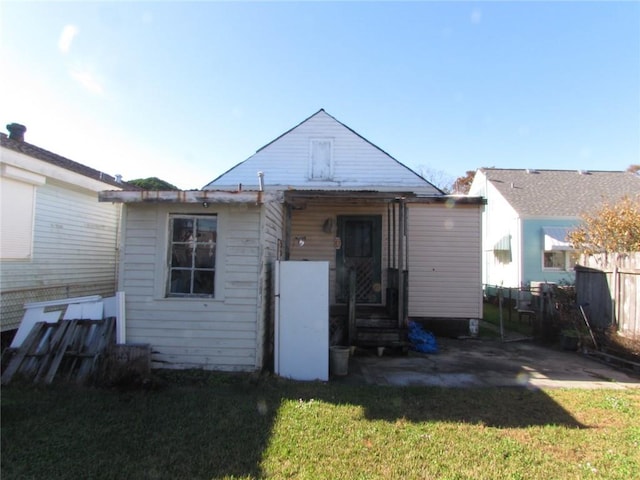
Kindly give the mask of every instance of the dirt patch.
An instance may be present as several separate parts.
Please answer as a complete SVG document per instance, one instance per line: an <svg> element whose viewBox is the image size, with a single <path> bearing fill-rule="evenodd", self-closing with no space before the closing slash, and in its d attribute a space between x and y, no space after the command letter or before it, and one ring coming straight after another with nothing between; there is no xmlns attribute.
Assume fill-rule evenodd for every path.
<svg viewBox="0 0 640 480"><path fill-rule="evenodd" d="M634 363L640 363L640 339L632 339L620 335L612 328L603 331L594 333L598 342L599 349L605 353L616 356Z"/></svg>

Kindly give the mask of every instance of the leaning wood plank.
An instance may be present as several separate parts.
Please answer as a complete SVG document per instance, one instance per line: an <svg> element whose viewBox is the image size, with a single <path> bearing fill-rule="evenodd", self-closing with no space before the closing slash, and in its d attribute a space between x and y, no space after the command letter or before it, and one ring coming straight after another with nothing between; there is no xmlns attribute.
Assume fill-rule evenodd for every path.
<svg viewBox="0 0 640 480"><path fill-rule="evenodd" d="M51 327L54 331L51 336L47 352L43 356L40 361L40 367L34 379L34 382L40 382L50 369L53 360L59 349L62 340L69 325L69 322L63 321Z"/></svg>
<svg viewBox="0 0 640 480"><path fill-rule="evenodd" d="M75 375L77 383L82 383L88 374L91 366L91 361L95 354L96 344L99 333L100 326L95 324L94 322L91 323L83 322L86 332L82 342L79 347L74 361L78 363L78 367Z"/></svg>
<svg viewBox="0 0 640 480"><path fill-rule="evenodd" d="M67 380L71 380L75 373L79 361L82 361L80 355L84 353L84 346L87 340L87 337L90 332L90 326L96 322L84 320L77 320L77 325L70 343L66 355L68 359L65 372Z"/></svg>
<svg viewBox="0 0 640 480"><path fill-rule="evenodd" d="M46 324L45 322L39 322L34 325L29 334L16 354L12 359L10 363L0 379L0 383L3 385L7 385L19 369L23 361L31 349L34 343L39 343L40 335Z"/></svg>
<svg viewBox="0 0 640 480"><path fill-rule="evenodd" d="M56 354L53 359L46 375L44 379L45 383L50 384L54 378L60 365L60 363L69 345L73 341L78 320L72 320L68 321L62 321L69 324L62 339L57 349Z"/></svg>
<svg viewBox="0 0 640 480"><path fill-rule="evenodd" d="M109 317L104 320L97 326L86 353L86 358L83 359L81 366L78 372L77 379L79 383L84 382L88 376L94 372L101 355L104 351L109 343L112 343L115 324L115 317Z"/></svg>
<svg viewBox="0 0 640 480"><path fill-rule="evenodd" d="M117 317L110 317L105 319L105 325L102 333L100 338L100 342L95 356L94 357L91 369L94 373L100 360L109 346L116 343L115 342L117 334Z"/></svg>
<svg viewBox="0 0 640 480"><path fill-rule="evenodd" d="M56 329L57 324L46 324L44 327L38 340L34 341L33 345L22 364L19 371L25 376L32 378L35 376L40 367L42 359L46 356L52 335Z"/></svg>

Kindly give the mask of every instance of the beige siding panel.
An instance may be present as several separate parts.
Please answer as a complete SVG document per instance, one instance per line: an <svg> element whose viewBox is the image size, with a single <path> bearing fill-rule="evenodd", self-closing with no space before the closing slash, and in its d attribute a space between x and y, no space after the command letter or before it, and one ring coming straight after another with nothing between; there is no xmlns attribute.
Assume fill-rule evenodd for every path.
<svg viewBox="0 0 640 480"><path fill-rule="evenodd" d="M261 316L258 309L261 265L260 230L261 208L257 206L243 207L210 205L207 209L199 205L128 204L124 231L125 243L122 280L127 300L127 341L151 344L153 352L152 359L155 367L174 368L205 368L209 369L253 371L261 367L262 354L258 349ZM168 217L169 213L217 214L219 230L216 251L216 298L165 298L168 234Z"/></svg>
<svg viewBox="0 0 640 480"><path fill-rule="evenodd" d="M480 206L457 206L453 208L442 205L410 205L408 213L409 287L409 317L479 318L482 316L481 256L481 224Z"/></svg>
<svg viewBox="0 0 640 480"><path fill-rule="evenodd" d="M375 205L353 205L345 203L336 203L326 204L309 202L306 209L292 211L290 256L290 260L329 261L330 298L333 303L336 297L335 287L336 283L336 255L335 240L337 233L337 217L344 215L382 215L382 246L381 259L383 292L386 284L387 250L387 206ZM333 222L333 230L328 233L323 230L323 226L327 218ZM304 246L300 247L296 241L296 237L305 237Z"/></svg>

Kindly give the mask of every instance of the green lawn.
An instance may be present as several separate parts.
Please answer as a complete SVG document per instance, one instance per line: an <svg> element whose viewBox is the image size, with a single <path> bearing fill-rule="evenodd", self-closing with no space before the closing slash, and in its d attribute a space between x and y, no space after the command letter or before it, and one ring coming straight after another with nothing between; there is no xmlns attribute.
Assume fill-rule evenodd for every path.
<svg viewBox="0 0 640 480"><path fill-rule="evenodd" d="M640 391L567 390L398 388L348 385L341 383L295 383L272 378L187 372L161 374L161 386L147 391L126 391L56 387L44 388L14 385L2 389L1 469L2 479L205 479L222 478L433 479L491 478L536 479L593 478L640 478Z"/></svg>

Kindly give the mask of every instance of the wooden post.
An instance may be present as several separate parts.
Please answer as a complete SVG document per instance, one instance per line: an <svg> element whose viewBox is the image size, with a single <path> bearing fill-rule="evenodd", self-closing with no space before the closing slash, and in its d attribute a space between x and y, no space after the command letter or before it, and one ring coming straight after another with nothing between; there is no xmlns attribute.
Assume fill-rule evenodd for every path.
<svg viewBox="0 0 640 480"><path fill-rule="evenodd" d="M348 311L348 339L349 345L353 345L356 339L356 271L354 267L349 270L349 288Z"/></svg>
<svg viewBox="0 0 640 480"><path fill-rule="evenodd" d="M403 254L404 246L404 225L405 219L404 204L400 198L399 202L398 215L398 324L399 328L404 328L404 287L405 289L404 280L404 252Z"/></svg>
<svg viewBox="0 0 640 480"><path fill-rule="evenodd" d="M499 318L501 340L504 341L504 335L503 314L503 294L502 287L499 287L498 290Z"/></svg>

